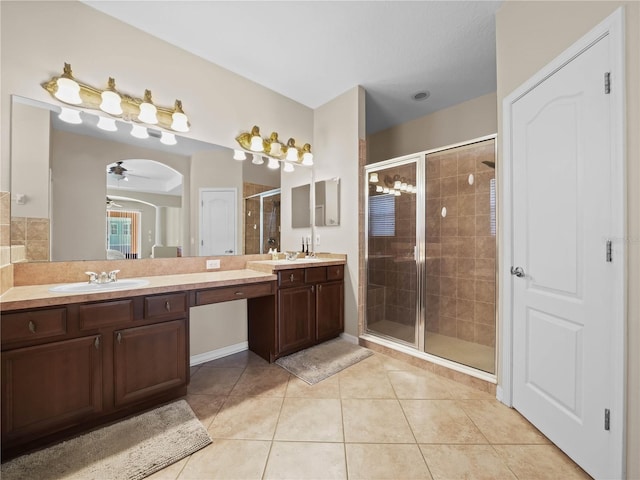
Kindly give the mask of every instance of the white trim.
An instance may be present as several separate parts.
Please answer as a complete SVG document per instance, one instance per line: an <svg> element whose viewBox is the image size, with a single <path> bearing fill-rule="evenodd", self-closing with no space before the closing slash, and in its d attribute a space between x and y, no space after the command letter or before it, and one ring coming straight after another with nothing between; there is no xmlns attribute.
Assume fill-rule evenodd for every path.
<svg viewBox="0 0 640 480"><path fill-rule="evenodd" d="M405 345L370 334L364 334L359 337L367 341L398 351L412 356L447 368L490 383L496 384L497 380L496 376L443 358L420 351L411 346Z"/></svg>
<svg viewBox="0 0 640 480"><path fill-rule="evenodd" d="M248 350L248 342L247 341L231 345L207 352L202 353L194 355L190 357L190 366L194 366L214 360L237 353Z"/></svg>
<svg viewBox="0 0 640 480"><path fill-rule="evenodd" d="M340 334L340 338L350 343L358 345L357 344L359 343L358 338L359 337L349 334L343 332L343 333Z"/></svg>
<svg viewBox="0 0 640 480"><path fill-rule="evenodd" d="M503 100L503 145L502 174L503 210L502 214L503 226L500 281L503 293L499 296L502 314L500 318L501 344L501 354L500 401L512 407L513 395L513 348L513 303L512 278L509 269L512 264L512 174L511 164L512 152L512 123L511 107L519 99L607 34L610 38L611 80L611 117L612 209L619 214L614 218L611 235L614 241L614 254L617 264L621 266L616 273L614 289L615 304L613 317L609 320L612 328L611 363L612 378L614 385L611 421L611 433L615 439L614 450L621 453L621 458L617 459L618 467L616 478L625 478L626 458L626 303L626 267L627 263L626 242L626 168L625 64L624 10L622 6L515 90Z"/></svg>

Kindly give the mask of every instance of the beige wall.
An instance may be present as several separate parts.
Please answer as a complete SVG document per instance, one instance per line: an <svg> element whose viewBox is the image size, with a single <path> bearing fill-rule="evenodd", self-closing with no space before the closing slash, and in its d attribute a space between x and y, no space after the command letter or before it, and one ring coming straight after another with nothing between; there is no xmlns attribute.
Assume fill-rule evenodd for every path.
<svg viewBox="0 0 640 480"><path fill-rule="evenodd" d="M496 93L491 93L436 112L371 135L367 139L367 163L373 163L426 150L442 147L493 134L497 132Z"/></svg>
<svg viewBox="0 0 640 480"><path fill-rule="evenodd" d="M190 309L190 355L193 356L247 342L248 334L246 318L247 314L247 300L239 300L230 302L194 307Z"/></svg>
<svg viewBox="0 0 640 480"><path fill-rule="evenodd" d="M315 154L316 160L314 168L315 181L325 180L335 177L340 177L340 226L315 227L316 237L320 236L320 244L316 247L317 251L347 253L347 267L345 271L345 333L358 336L358 260L359 256L358 241L358 160L361 105L364 101L364 90L360 87L356 87L315 110L314 117L314 139L316 143Z"/></svg>
<svg viewBox="0 0 640 480"><path fill-rule="evenodd" d="M192 124L192 129L187 136L215 144L234 147L237 134L259 124L263 131L278 131L283 138L295 137L300 143L312 142L314 111L290 99L160 40L76 1L51 1L37 2L1 1L0 104L2 125L9 125L10 95L15 94L50 103L58 103L39 85L54 75L60 75L64 62L70 62L77 79L97 87L105 85L109 76L114 77L121 92L140 97L145 89L151 89L155 103L162 106L171 106L176 98L181 99ZM9 151L9 130L3 127L1 139L0 189L8 191Z"/></svg>
<svg viewBox="0 0 640 480"><path fill-rule="evenodd" d="M507 1L498 12L496 20L497 54L497 85L499 140L502 133L502 101L506 96L571 45L620 6L625 6L626 53L627 195L628 300L627 309L628 362L627 367L627 479L640 479L640 363L640 294L640 199L640 166L638 162L640 155L640 65L640 3L631 1L589 2L578 1L562 2L549 2ZM502 154L499 142L499 163Z"/></svg>

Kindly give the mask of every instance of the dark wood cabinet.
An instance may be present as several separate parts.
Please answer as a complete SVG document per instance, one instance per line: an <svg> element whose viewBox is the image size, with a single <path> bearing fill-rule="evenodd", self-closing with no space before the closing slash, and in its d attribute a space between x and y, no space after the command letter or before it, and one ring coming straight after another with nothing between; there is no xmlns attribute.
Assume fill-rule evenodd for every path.
<svg viewBox="0 0 640 480"><path fill-rule="evenodd" d="M315 339L315 285L306 285L301 287L281 288L277 293L278 315L277 325L278 337L278 354L282 355L305 348L313 344Z"/></svg>
<svg viewBox="0 0 640 480"><path fill-rule="evenodd" d="M316 340L319 342L334 338L344 331L344 285L343 281L333 281L335 282L322 283L317 285L316 298Z"/></svg>
<svg viewBox="0 0 640 480"><path fill-rule="evenodd" d="M2 440L3 446L14 441L56 431L78 423L103 411L102 393L103 377L102 360L103 348L101 335L93 335L29 347L20 348L2 353Z"/></svg>
<svg viewBox="0 0 640 480"><path fill-rule="evenodd" d="M189 380L188 337L188 295L184 292L167 295L152 295L113 300L70 304L63 307L34 309L2 314L2 450L4 458L91 427L184 395Z"/></svg>
<svg viewBox="0 0 640 480"><path fill-rule="evenodd" d="M249 303L248 308L249 330L249 348L271 362L279 357L287 355L340 335L344 329L344 264L337 265L277 270L278 282L275 322L269 321L265 314L272 306L263 300Z"/></svg>
<svg viewBox="0 0 640 480"><path fill-rule="evenodd" d="M114 382L115 404L117 408L186 384L187 367L187 359L185 350L187 342L186 335L186 319L179 320L125 329L114 332Z"/></svg>

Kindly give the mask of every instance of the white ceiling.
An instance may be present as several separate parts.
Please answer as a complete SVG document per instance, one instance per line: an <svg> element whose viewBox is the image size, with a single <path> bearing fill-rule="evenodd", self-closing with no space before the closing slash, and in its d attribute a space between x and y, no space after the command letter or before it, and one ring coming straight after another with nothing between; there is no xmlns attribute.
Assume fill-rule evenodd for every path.
<svg viewBox="0 0 640 480"><path fill-rule="evenodd" d="M366 88L367 133L372 133L494 91L496 87L495 44L495 13L502 1L148 1L126 1L86 0L86 4L118 19L312 108L318 107L357 85ZM412 99L412 94L426 89L432 95L419 103Z"/></svg>

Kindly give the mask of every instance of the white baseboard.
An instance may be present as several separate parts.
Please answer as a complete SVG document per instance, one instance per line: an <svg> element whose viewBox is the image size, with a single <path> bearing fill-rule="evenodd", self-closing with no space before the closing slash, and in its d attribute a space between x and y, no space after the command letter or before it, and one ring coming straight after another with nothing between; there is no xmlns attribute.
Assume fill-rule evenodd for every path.
<svg viewBox="0 0 640 480"><path fill-rule="evenodd" d="M197 365L233 354L248 350L248 343L247 341L227 346L222 348L207 352L191 356L190 359L190 366L194 366Z"/></svg>
<svg viewBox="0 0 640 480"><path fill-rule="evenodd" d="M340 337L344 340L350 343L355 344L357 345L359 342L358 337L343 332L343 333L340 334Z"/></svg>

